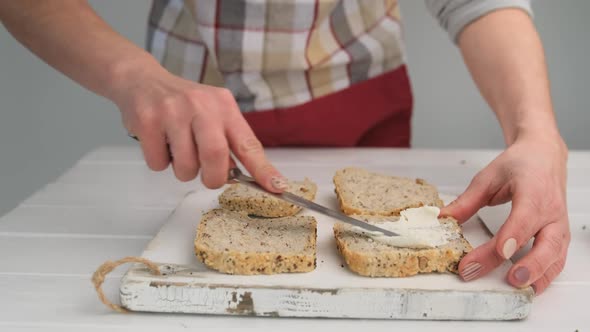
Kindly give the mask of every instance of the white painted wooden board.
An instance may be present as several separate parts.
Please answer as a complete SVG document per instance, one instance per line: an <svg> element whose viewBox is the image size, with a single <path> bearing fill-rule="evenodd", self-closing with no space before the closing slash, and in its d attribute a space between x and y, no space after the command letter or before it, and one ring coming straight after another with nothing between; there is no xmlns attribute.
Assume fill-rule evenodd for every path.
<svg viewBox="0 0 590 332"><path fill-rule="evenodd" d="M450 274L427 274L404 278L370 278L359 276L348 270L337 252L332 230L333 220L307 210L302 213L315 216L318 221L317 269L308 273L250 276L226 275L209 269L197 260L194 254L193 241L201 213L217 206L218 191L196 191L188 194L169 218L161 230L143 252L142 256L160 264L160 270L165 276L154 276L146 269L139 265L132 267L122 280L120 296L122 304L129 309L139 311L295 317L310 317L445 320L505 320L522 319L529 314L533 295L532 288L517 290L506 284L503 277L511 265L508 261L488 275L474 282L464 283L458 276ZM473 220L464 227L465 236L475 247L491 238L487 230L479 220ZM332 185L320 185L317 200L320 204L338 208Z"/></svg>

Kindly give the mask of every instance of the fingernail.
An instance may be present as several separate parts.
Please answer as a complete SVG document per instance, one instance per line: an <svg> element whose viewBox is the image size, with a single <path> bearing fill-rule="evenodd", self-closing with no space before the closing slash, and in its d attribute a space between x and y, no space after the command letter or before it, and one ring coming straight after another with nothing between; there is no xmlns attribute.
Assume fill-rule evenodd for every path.
<svg viewBox="0 0 590 332"><path fill-rule="evenodd" d="M288 188L288 184L287 180L284 177L276 176L271 179L271 183L274 188L278 190L285 190Z"/></svg>
<svg viewBox="0 0 590 332"><path fill-rule="evenodd" d="M482 270L482 266L480 263L476 262L470 262L465 266L461 272L462 277L465 281L469 281L474 279L479 276L479 275Z"/></svg>
<svg viewBox="0 0 590 332"><path fill-rule="evenodd" d="M515 270L513 275L515 279L518 283L520 285L525 285L528 281L530 277L530 273L529 271L526 267L522 266L520 267L519 267Z"/></svg>
<svg viewBox="0 0 590 332"><path fill-rule="evenodd" d="M513 256L516 251L517 247L517 243L515 238L509 238L504 244L503 248L502 253L505 259L509 259Z"/></svg>

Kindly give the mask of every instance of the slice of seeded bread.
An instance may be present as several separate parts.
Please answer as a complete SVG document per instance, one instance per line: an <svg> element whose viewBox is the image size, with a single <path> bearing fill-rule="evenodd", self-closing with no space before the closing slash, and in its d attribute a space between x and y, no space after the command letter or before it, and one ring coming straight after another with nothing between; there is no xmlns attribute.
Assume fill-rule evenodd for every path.
<svg viewBox="0 0 590 332"><path fill-rule="evenodd" d="M302 208L241 184L231 184L219 197L219 202L222 207L234 211L239 211L251 215L266 217L282 217L296 215ZM309 200L314 200L317 190L317 185L307 178L302 181L294 181L290 182L287 191L294 194Z"/></svg>
<svg viewBox="0 0 590 332"><path fill-rule="evenodd" d="M350 225L342 223L334 224L334 232L338 248L350 270L364 276L375 277L403 277L415 275L420 273L439 272L447 272L457 273L459 261L473 248L464 237L460 227L454 218L442 218L438 219L450 233L449 242L441 246L433 248L417 249L397 247L380 242L358 231L352 229ZM399 220L400 217L355 216L355 218L377 225L382 222Z"/></svg>
<svg viewBox="0 0 590 332"><path fill-rule="evenodd" d="M428 205L442 207L443 203L438 194L436 187L421 179L412 179L385 175L371 172L358 168L347 168L337 171L333 179L341 209L345 214L397 216L404 209Z"/></svg>
<svg viewBox="0 0 590 332"><path fill-rule="evenodd" d="M309 216L297 216L269 219L252 218L240 213L222 209L215 209L204 214L199 224L195 244L195 251L199 260L212 269L225 273L249 275L258 274L272 274L288 272L308 272L314 270L316 266L316 239L317 235L316 220Z"/></svg>

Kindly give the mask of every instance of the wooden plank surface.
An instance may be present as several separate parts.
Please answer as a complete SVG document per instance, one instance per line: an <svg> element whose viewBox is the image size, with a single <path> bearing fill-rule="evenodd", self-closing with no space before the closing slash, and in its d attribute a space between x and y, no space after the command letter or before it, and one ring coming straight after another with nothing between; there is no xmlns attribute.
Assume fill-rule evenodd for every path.
<svg viewBox="0 0 590 332"><path fill-rule="evenodd" d="M26 206L51 205L74 206L95 206L99 204L137 208L173 208L185 193L193 189L200 190L204 188L198 180L182 183L175 180L170 169L160 173L150 172L143 163L92 163L80 162L78 165L59 178L57 182L49 185L35 193L22 204ZM440 192L457 195L463 191L480 168L475 166L461 165L459 160L455 165L440 166L432 161L429 165L418 162L414 165L405 160L403 165L382 162L366 165L362 163L340 163L332 157L330 163L301 165L283 164L276 164L286 176L296 179L307 176L320 185L331 185L333 173L344 165L364 166L374 171L410 177L420 177L436 185ZM590 195L590 180L586 169L573 167L569 170L568 195L568 211L573 214L587 214L586 196Z"/></svg>
<svg viewBox="0 0 590 332"><path fill-rule="evenodd" d="M0 279L3 295L0 299L0 330L26 330L63 331L74 330L101 331L116 328L166 329L205 328L258 330L269 328L285 330L324 330L334 328L343 331L365 329L391 331L393 322L345 320L267 319L178 315L121 315L109 312L96 299L88 278L99 261L141 252L148 238L188 190L201 188L198 182L183 184L175 182L169 171L159 174L150 172L143 164L141 152L136 146L124 147L104 147L91 152L61 177L25 201L14 211L0 218L0 242L6 242L0 252L0 261L4 262ZM587 207L587 198L590 193L590 151L571 151L569 158L568 196L573 239L565 271L545 294L535 299L530 317L522 322L495 323L491 322L422 322L404 321L394 322L395 328L441 331L561 331L590 330L586 301L590 296L587 260L590 243L590 212ZM327 168L343 165L395 166L402 171L413 166L465 166L470 172L487 165L500 151L451 150L445 151L422 150L278 149L269 152L269 156L285 173L297 174L303 163L311 162L314 166ZM451 182L435 171L435 178L445 184L444 192L458 193L468 184L469 178L453 172ZM116 298L119 277L124 271L122 267L107 283L106 288L112 298ZM75 209L88 210L88 217L84 219L85 212L71 212ZM39 237L47 233L48 241L38 242ZM113 222L125 218L127 225ZM26 267L27 262L38 267ZM116 235L105 240L107 235ZM66 263L73 258L74 263Z"/></svg>
<svg viewBox="0 0 590 332"><path fill-rule="evenodd" d="M17 236L27 233L38 234L71 234L75 236L89 235L107 237L130 237L151 239L157 232L170 213L170 209L165 207L144 208L140 209L121 206L109 206L91 207L72 205L67 206L45 205L27 205L12 211L5 215L0 223L0 236L12 235Z"/></svg>
<svg viewBox="0 0 590 332"><path fill-rule="evenodd" d="M304 149L300 148L267 148L265 150L269 158L277 165L285 164L290 165L301 163L306 164L312 163L317 165L334 163L347 164L384 164L407 165L453 165L461 163L484 166L495 158L501 151L497 150L471 149L449 150L433 149L405 149L371 148L358 149L350 148L327 149L315 148ZM140 150L134 146L105 146L89 152L80 160L80 164L99 163L128 163L143 164L143 158ZM568 158L568 165L570 169L579 168L586 169L590 168L590 151L570 151Z"/></svg>
<svg viewBox="0 0 590 332"><path fill-rule="evenodd" d="M104 261L129 255L133 256L140 255L143 247L150 241L145 238L123 238L119 237L103 238L96 238L89 236L56 235L31 233L26 235L12 236L0 236L0 249L1 255L0 274L15 275L21 274L30 275L37 275L48 274L57 275L61 274L68 275L91 275L98 266Z"/></svg>

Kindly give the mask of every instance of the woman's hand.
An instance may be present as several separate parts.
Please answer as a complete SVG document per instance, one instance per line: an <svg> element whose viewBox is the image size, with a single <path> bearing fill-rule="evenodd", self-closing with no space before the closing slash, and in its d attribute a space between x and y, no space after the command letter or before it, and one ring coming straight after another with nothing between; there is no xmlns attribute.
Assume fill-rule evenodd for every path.
<svg viewBox="0 0 590 332"><path fill-rule="evenodd" d="M262 146L240 113L231 93L224 89L193 83L170 74L152 56L117 33L97 15L87 1L1 1L0 6L0 21L17 39L45 61L66 75L90 90L113 101L120 109L124 124L128 131L140 139L143 152L148 166L154 170L164 170L170 162L167 149L167 142L174 157L172 162L175 174L180 180L187 181L195 178L201 168L203 183L210 188L220 187L227 181L231 150L256 180L266 189L278 192L287 185L279 173L266 159Z"/></svg>
<svg viewBox="0 0 590 332"><path fill-rule="evenodd" d="M187 181L194 179L201 169L202 182L209 188L219 188L227 182L228 172L231 163L230 150L239 159L254 178L264 187L275 192L279 192L286 188L286 181L265 157L263 147L241 114L232 94L227 89L195 83L173 75L156 64L151 63L139 70L122 70L110 96L120 109L124 125L129 133L138 137L148 166L153 170L160 171L166 169L171 162L177 179ZM167 143L173 158L169 158Z"/></svg>
<svg viewBox="0 0 590 332"><path fill-rule="evenodd" d="M465 281L473 280L486 274L508 259L531 239L535 238L532 250L512 266L507 275L508 282L515 287L532 286L537 294L541 293L564 268L568 248L570 241L570 234L566 204L566 171L567 149L560 136L552 137L541 135L522 135L474 178L464 193L441 211L441 215L453 216L461 222L466 221L483 206L501 204L512 200L512 209L508 218L497 234L489 241L474 250L463 258L459 266L460 274Z"/></svg>

